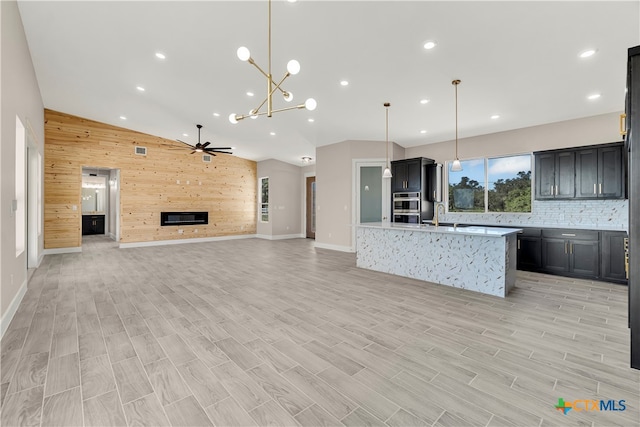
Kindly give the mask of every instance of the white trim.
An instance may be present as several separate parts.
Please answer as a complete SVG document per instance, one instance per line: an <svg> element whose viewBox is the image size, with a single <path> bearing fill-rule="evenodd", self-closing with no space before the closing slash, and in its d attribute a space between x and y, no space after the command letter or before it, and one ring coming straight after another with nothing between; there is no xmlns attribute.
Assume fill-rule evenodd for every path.
<svg viewBox="0 0 640 427"><path fill-rule="evenodd" d="M333 250L343 252L355 253L355 250L349 246L335 245L330 244L320 243L316 241L314 244L314 247L317 248Z"/></svg>
<svg viewBox="0 0 640 427"><path fill-rule="evenodd" d="M68 247L64 248L58 248L44 249L43 254L44 255L62 254L69 253L77 253L82 252L82 247Z"/></svg>
<svg viewBox="0 0 640 427"><path fill-rule="evenodd" d="M311 172L304 172L302 180L302 209L301 207L302 215L301 221L302 227L302 235L306 238L307 225L306 221L307 213L307 192L306 181L308 177L316 177L316 172L315 171Z"/></svg>
<svg viewBox="0 0 640 427"><path fill-rule="evenodd" d="M109 238L110 238L115 241L117 241L116 235L114 233L110 232L108 234Z"/></svg>
<svg viewBox="0 0 640 427"><path fill-rule="evenodd" d="M244 239L255 238L256 234L248 234L244 235L236 235L215 237L195 238L187 239L165 240L152 241L140 242L120 243L118 248L127 248L144 247L157 246L181 244L196 243L219 241L227 240Z"/></svg>
<svg viewBox="0 0 640 427"><path fill-rule="evenodd" d="M360 168L364 166L367 167L376 167L380 166L384 170L387 164L386 159L374 158L367 159L360 158L356 159L352 159L352 207L351 212L352 220L352 224L359 224L359 202ZM383 216L385 211L389 211L389 219L385 221L391 221L391 209L390 205L391 193L391 180L383 178L382 193L382 200L383 204L382 209ZM352 227L351 240L351 248L349 252L356 252L356 227Z"/></svg>
<svg viewBox="0 0 640 427"><path fill-rule="evenodd" d="M35 267L36 268L38 268L43 260L45 254L42 252L40 252L38 258L37 263Z"/></svg>
<svg viewBox="0 0 640 427"><path fill-rule="evenodd" d="M9 306L0 320L0 340L4 335L4 334L8 328L27 290L27 280L25 279Z"/></svg>
<svg viewBox="0 0 640 427"><path fill-rule="evenodd" d="M277 235L275 235L255 234L256 239L257 238L269 240L283 240L288 239L305 238L305 234L300 233L300 234Z"/></svg>

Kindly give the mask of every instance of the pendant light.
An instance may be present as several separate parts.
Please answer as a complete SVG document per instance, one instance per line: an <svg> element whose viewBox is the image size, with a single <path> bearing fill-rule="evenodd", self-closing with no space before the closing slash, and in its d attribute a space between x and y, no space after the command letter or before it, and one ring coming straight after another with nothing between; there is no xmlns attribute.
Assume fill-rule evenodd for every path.
<svg viewBox="0 0 640 427"><path fill-rule="evenodd" d="M459 172L463 170L461 163L458 157L458 86L461 82L461 80L457 79L452 81L455 88L455 159L452 164L451 171L455 172Z"/></svg>
<svg viewBox="0 0 640 427"><path fill-rule="evenodd" d="M388 106L389 108L391 103L387 102L383 104L385 108L386 124L386 166L383 172L383 173L382 177L388 179L388 178L392 178L392 175L390 167L389 156L389 150L388 127Z"/></svg>

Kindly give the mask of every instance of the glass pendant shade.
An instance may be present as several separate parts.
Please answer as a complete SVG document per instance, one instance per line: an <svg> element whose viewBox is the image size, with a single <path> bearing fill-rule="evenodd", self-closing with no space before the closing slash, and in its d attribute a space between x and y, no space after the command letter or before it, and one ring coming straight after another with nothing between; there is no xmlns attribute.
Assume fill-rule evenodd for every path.
<svg viewBox="0 0 640 427"><path fill-rule="evenodd" d="M454 160L451 166L451 171L455 172L459 172L463 170L460 160L456 159L457 160Z"/></svg>
<svg viewBox="0 0 640 427"><path fill-rule="evenodd" d="M383 173L382 177L388 179L388 178L392 178L392 174L390 168L388 167L386 167L383 172Z"/></svg>

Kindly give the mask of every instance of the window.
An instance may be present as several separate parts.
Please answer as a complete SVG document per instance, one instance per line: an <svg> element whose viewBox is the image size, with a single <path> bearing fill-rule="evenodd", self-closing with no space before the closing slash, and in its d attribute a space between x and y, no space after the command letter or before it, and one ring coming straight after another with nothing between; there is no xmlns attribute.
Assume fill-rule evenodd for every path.
<svg viewBox="0 0 640 427"><path fill-rule="evenodd" d="M260 218L261 222L269 222L269 177L263 177L259 179L260 191L259 210L260 208Z"/></svg>
<svg viewBox="0 0 640 427"><path fill-rule="evenodd" d="M531 212L531 154L522 155L461 161L462 171L454 172L449 169L448 175L449 197L449 212Z"/></svg>

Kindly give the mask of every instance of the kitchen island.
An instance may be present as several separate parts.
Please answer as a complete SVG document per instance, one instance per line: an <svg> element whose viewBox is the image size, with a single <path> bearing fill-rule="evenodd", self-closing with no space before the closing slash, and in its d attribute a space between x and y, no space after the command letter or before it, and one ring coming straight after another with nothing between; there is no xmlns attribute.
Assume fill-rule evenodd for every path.
<svg viewBox="0 0 640 427"><path fill-rule="evenodd" d="M471 226L441 226L391 223L364 223L357 225L356 242L357 267L363 268L479 292L504 298L515 285L516 275L516 235L521 229Z"/></svg>

